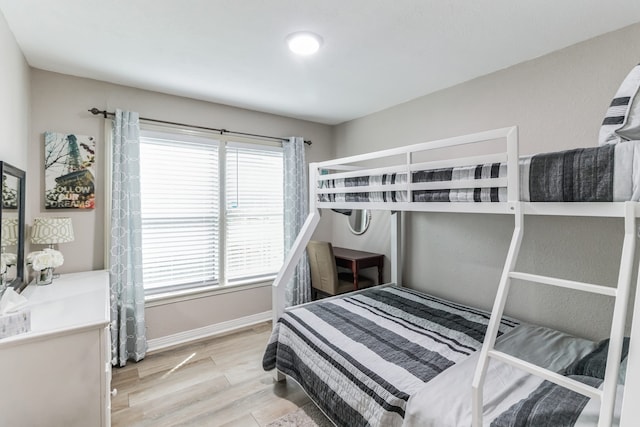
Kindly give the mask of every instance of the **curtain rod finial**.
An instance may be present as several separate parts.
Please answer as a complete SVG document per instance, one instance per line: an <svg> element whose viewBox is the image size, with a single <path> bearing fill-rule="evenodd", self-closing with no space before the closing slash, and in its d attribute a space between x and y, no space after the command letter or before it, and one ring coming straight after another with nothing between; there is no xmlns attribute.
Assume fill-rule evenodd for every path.
<svg viewBox="0 0 640 427"><path fill-rule="evenodd" d="M88 111L92 113L94 115L103 114L103 115L106 120L107 116L107 111L105 110L100 110L94 107L89 110Z"/></svg>

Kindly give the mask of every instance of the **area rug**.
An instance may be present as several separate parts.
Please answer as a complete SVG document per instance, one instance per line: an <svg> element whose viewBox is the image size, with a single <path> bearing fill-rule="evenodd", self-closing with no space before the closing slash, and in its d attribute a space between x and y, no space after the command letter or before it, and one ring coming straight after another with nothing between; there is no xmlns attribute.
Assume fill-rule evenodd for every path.
<svg viewBox="0 0 640 427"><path fill-rule="evenodd" d="M295 411L285 415L269 423L266 427L333 427L333 425L317 407L314 403L310 402L299 408Z"/></svg>

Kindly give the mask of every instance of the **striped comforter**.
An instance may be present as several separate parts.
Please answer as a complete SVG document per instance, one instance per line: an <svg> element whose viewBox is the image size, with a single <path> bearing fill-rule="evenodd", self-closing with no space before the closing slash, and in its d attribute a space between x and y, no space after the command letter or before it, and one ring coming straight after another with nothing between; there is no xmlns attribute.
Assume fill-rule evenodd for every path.
<svg viewBox="0 0 640 427"><path fill-rule="evenodd" d="M520 158L520 193L522 201L533 202L612 202L640 200L640 170L634 164L640 163L640 141L629 141L624 143L541 154ZM321 180L319 188L351 188L350 192L333 194L318 194L318 202L407 202L407 191L388 191L368 192L358 191L358 186L397 184L407 183L407 173L389 174L351 178ZM507 202L507 187L475 188L419 190L412 192L412 202ZM495 163L415 172L411 173L411 182L415 183L455 181L507 177L507 168L505 163Z"/></svg>
<svg viewBox="0 0 640 427"><path fill-rule="evenodd" d="M275 326L263 359L264 370L277 369L296 380L323 411L339 426L398 426L402 424L409 397L424 384L446 369L463 360L481 347L490 315L486 312L402 288L387 286L367 289L339 298L316 302L291 309L283 315ZM518 322L503 317L500 327L500 335L514 328Z"/></svg>

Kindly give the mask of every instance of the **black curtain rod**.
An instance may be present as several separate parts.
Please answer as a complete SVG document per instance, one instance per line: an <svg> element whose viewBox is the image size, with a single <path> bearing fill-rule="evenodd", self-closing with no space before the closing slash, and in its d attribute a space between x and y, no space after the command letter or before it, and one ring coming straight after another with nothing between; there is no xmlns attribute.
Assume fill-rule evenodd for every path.
<svg viewBox="0 0 640 427"><path fill-rule="evenodd" d="M139 119L141 120L158 123L180 126L184 126L196 129L206 130L216 132L220 134L230 134L263 138L281 141L287 141L287 138L276 137L242 132L235 131L231 131L224 129L220 129L174 122L152 119L140 117ZM94 107L88 111L95 115L102 115L105 119L109 116L115 116L115 113L104 110L100 110ZM306 140L303 142L308 145L312 145L312 141Z"/></svg>

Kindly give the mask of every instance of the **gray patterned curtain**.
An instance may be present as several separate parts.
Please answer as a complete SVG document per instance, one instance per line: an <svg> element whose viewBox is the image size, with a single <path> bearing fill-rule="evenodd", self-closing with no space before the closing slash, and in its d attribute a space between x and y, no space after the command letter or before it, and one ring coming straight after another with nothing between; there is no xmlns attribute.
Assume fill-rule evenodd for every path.
<svg viewBox="0 0 640 427"><path fill-rule="evenodd" d="M140 189L139 126L138 113L124 111L117 109L113 123L112 166L111 244L110 250L111 322L112 364L122 366L130 359L138 361L144 358L147 348L144 313L144 291L142 277L141 211Z"/></svg>
<svg viewBox="0 0 640 427"><path fill-rule="evenodd" d="M288 141L283 142L284 162L284 216L285 254L290 250L300 230L308 215L307 172L304 149L304 139L300 137L293 137ZM301 304L311 300L311 294L310 271L307 256L304 255L297 266L292 279L286 286L285 301L285 306L289 306Z"/></svg>

